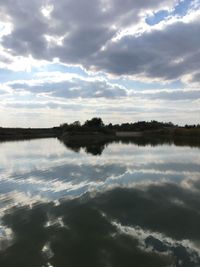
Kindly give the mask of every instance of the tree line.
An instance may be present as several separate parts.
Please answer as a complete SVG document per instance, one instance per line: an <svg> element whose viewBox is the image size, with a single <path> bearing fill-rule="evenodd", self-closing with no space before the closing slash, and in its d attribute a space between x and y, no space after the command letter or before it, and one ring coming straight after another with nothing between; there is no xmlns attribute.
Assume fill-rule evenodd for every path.
<svg viewBox="0 0 200 267"><path fill-rule="evenodd" d="M100 117L96 117L89 120L86 120L82 125L80 121L75 121L72 123L66 123L59 125L63 132L64 131L96 131L126 131L137 131L154 130L166 128L174 128L179 126L175 125L171 122L159 122L155 120L152 120L148 122L146 121L140 121L132 123L112 124L113 123L105 124L103 121ZM200 128L200 127L199 123L198 125L186 125L183 127L189 129L192 128Z"/></svg>

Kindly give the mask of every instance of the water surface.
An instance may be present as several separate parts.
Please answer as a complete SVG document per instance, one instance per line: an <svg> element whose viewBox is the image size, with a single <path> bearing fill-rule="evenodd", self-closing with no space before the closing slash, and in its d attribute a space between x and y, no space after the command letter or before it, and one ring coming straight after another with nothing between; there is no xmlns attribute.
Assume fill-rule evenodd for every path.
<svg viewBox="0 0 200 267"><path fill-rule="evenodd" d="M66 146L58 140L53 138L37 140L0 143L0 266L23 267L52 266L56 267L71 266L114 266L154 266L173 266L196 267L200 266L200 148L195 146L167 144L163 143L159 145L141 142L113 143L87 147L70 145Z"/></svg>

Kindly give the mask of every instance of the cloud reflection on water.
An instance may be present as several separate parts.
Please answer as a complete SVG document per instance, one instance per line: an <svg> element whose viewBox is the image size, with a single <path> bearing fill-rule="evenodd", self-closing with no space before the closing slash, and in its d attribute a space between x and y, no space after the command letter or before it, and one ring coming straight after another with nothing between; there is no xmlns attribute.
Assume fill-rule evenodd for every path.
<svg viewBox="0 0 200 267"><path fill-rule="evenodd" d="M78 153L68 150L57 141L52 139L0 144L0 148L5 154L5 158L0 159L1 166L0 173L0 209L1 213L0 230L0 266L39 266L88 266L142 266L171 266L196 267L200 265L200 233L199 229L200 221L199 207L200 203L200 161L199 148L191 148L187 146L175 147L174 145L150 146L141 147L134 144L120 144L114 143L106 147L102 155L94 156L87 154L82 150Z"/></svg>
<svg viewBox="0 0 200 267"><path fill-rule="evenodd" d="M14 239L9 247L0 253L0 260L1 266L44 266L48 262L53 266L96 266L123 266L121 265L131 266L137 262L137 266L145 266L148 262L148 266L200 266L200 254L199 245L200 233L199 229L200 219L199 209L200 201L200 192L194 192L171 183L164 183L138 188L117 188L93 195L87 194L72 200L62 200L56 205L52 202L28 206L11 208L3 218L3 224L12 230ZM48 258L42 252L45 244L48 244L50 253ZM23 249L28 247L28 253L24 256Z"/></svg>

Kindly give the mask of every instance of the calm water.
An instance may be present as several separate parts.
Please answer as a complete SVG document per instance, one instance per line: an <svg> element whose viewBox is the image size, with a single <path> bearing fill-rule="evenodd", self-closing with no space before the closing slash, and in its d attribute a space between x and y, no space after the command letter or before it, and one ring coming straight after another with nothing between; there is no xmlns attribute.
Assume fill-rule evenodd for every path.
<svg viewBox="0 0 200 267"><path fill-rule="evenodd" d="M85 147L83 146L67 147L56 139L44 139L28 141L0 143L0 267L19 267L63 267L67 266L80 267L122 267L136 266L153 267L171 266L200 267L200 147L180 146L165 144L155 146L132 143L114 143L107 145Z"/></svg>

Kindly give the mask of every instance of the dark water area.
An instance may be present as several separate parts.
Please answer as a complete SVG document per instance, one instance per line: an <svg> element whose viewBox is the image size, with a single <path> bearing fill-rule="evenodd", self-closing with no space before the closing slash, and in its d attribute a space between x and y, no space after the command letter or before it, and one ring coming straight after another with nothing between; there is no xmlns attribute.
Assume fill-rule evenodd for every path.
<svg viewBox="0 0 200 267"><path fill-rule="evenodd" d="M26 141L0 143L0 267L62 267L66 266L107 267L135 266L140 267L172 267L176 266L191 267L200 267L200 146L192 140L171 142L167 141L138 139L121 142L107 142L91 144L72 144L52 138Z"/></svg>

